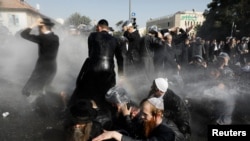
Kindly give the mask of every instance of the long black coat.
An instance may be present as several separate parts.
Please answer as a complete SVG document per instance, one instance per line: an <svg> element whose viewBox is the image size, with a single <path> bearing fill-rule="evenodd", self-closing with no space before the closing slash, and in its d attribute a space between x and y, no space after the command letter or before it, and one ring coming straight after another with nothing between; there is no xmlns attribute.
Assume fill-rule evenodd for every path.
<svg viewBox="0 0 250 141"><path fill-rule="evenodd" d="M118 69L118 73L123 75L123 58L121 49L118 45L118 41L115 37L111 36L108 32L103 31L101 32L94 32L89 35L88 41L89 57L86 59L78 76L75 89L72 96L69 104L73 104L77 100L83 99L87 98L95 101L99 107L105 106L108 104L105 100L105 95L108 90L112 87L116 85L116 78L114 58L115 56L117 61Z"/></svg>
<svg viewBox="0 0 250 141"><path fill-rule="evenodd" d="M190 124L191 116L190 118L190 113L186 104L182 98L176 94L170 89L167 89L167 91L163 97L164 103L164 108L165 116L166 118L171 120L174 121L174 122L182 133L185 134L191 134Z"/></svg>
<svg viewBox="0 0 250 141"><path fill-rule="evenodd" d="M140 57L139 54L140 42L140 38L141 38L138 30L133 31L135 32L129 33L128 31L124 32L124 38L125 36L128 40L128 45L127 58L130 63L135 64L133 63L138 64L139 62Z"/></svg>
<svg viewBox="0 0 250 141"><path fill-rule="evenodd" d="M141 66L142 71L145 71L145 73L150 82L152 82L154 78L154 64L153 60L155 52L154 54L154 52L155 48L157 50L159 48L163 45L163 41L161 41L161 39L150 35L148 34L147 34L141 38L140 45L140 51L139 49L141 59L142 67Z"/></svg>
<svg viewBox="0 0 250 141"><path fill-rule="evenodd" d="M23 89L23 94L28 96L28 95L32 94L41 93L46 85L49 85L52 81L56 73L57 68L57 64L56 60L58 52L59 44L59 37L52 32L45 34L34 35L30 34L30 33L32 29L31 28L27 28L21 32L21 36L25 39L37 43L39 48L38 53L38 60L37 60L35 68L33 72Z"/></svg>

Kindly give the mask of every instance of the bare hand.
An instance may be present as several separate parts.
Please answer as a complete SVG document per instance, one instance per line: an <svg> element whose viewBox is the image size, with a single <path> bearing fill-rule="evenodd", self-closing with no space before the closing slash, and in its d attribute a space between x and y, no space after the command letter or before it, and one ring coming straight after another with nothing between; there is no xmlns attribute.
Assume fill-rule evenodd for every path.
<svg viewBox="0 0 250 141"><path fill-rule="evenodd" d="M186 29L187 34L188 33L193 29L193 25L192 25Z"/></svg>
<svg viewBox="0 0 250 141"><path fill-rule="evenodd" d="M121 141L122 135L123 134L121 134L116 131L105 131L104 129L104 133L103 133L95 138L91 140L94 141L100 141L110 139L114 139L118 141Z"/></svg>
<svg viewBox="0 0 250 141"><path fill-rule="evenodd" d="M178 31L179 27L174 27L170 29L171 32L175 32L176 33Z"/></svg>
<svg viewBox="0 0 250 141"><path fill-rule="evenodd" d="M158 32L157 34L158 38L163 39L163 34L162 36L161 32Z"/></svg>
<svg viewBox="0 0 250 141"><path fill-rule="evenodd" d="M121 109L123 116L125 116L130 115L132 108L131 106L128 110L127 104L123 104L121 107Z"/></svg>
<svg viewBox="0 0 250 141"><path fill-rule="evenodd" d="M41 22L44 21L40 18L38 18L30 27L30 28L34 28L35 27L45 25Z"/></svg>

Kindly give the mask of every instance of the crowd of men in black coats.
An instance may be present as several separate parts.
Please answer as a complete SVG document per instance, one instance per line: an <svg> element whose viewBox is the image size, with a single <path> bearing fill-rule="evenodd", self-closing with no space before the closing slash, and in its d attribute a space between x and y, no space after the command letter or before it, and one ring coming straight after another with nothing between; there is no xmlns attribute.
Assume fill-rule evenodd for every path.
<svg viewBox="0 0 250 141"><path fill-rule="evenodd" d="M181 101L185 101L184 105L188 107L188 114L180 120L189 119L186 127L178 127L178 130L185 135L190 135L192 130L194 135L193 140L199 140L207 135L205 125L210 124L226 125L236 123L246 123L248 119L240 119L240 114L248 114L239 110L237 102L243 100L242 97L247 96L243 89L247 87L247 80L242 80L245 76L241 77L243 73L247 73L249 58L248 47L249 39L245 36L237 43L232 43L235 38L229 36L225 41L217 42L215 38L211 42L190 34L191 26L185 30L176 27L169 29L160 29L156 26L151 26L147 31L146 35L142 36L139 34L138 30L134 28L130 21L124 23L123 28L124 33L122 37L118 37L118 44L121 48L124 65L124 74L119 78L127 78L135 76L139 76L140 80L152 82L158 77L167 78L172 92L177 94ZM137 82L133 79L127 81L136 87L144 82ZM169 105L173 104L171 98L168 98ZM178 109L173 111L169 110L174 114L178 113ZM169 118L176 121L177 119L170 116ZM180 137L175 131L176 138ZM183 123L176 123L177 126ZM186 137L187 141L191 137ZM185 112L185 110L179 112ZM246 120L244 122L239 121ZM191 117L188 116L190 113Z"/></svg>
<svg viewBox="0 0 250 141"><path fill-rule="evenodd" d="M191 34L192 26L185 29L175 27L168 29L161 29L155 25L148 28L146 34L142 36L130 21L125 22L123 26L124 33L122 37L115 37L109 33L108 23L104 18L98 22L95 31L88 36L88 56L84 62L76 80L75 88L67 103L65 113L65 126L66 131L69 136L65 137L69 141L80 139L85 141L90 140L103 133L102 129L115 130L114 123L125 124L112 120L119 115L119 106L109 102L106 97L109 90L117 86L125 83L129 83L135 91L140 100L133 100L126 101L126 108L132 107L134 110L124 111L129 112L130 118L124 117L135 125L141 126L139 116L143 103L153 97L159 97L163 99L164 109L164 118L168 119L167 125L174 133L174 140L202 140L206 135L206 124L212 124L223 125L245 123L249 122L248 112L240 110L245 103L248 97L250 70L249 37L244 37L236 42L236 38L229 37L219 43L215 39L210 42ZM29 40L34 41L38 44L40 49L44 45L44 41L37 41L33 35L29 35L30 28L22 32L23 37L30 36ZM154 140L155 134L152 129L153 136L142 136L134 132L128 140L145 139ZM28 96L33 95L34 90L26 85L22 92ZM150 95L141 94L140 85L151 84L146 91ZM120 133L130 136L131 132L135 130L134 127L130 130L123 130L119 129ZM46 95L45 85L39 86L39 94ZM39 21L35 26L47 25L44 18L43 21ZM54 33L46 30L41 35L42 37ZM120 91L116 92L119 98ZM56 43L56 48L60 45ZM117 62L117 72L115 65ZM31 81L28 86L32 86Z"/></svg>

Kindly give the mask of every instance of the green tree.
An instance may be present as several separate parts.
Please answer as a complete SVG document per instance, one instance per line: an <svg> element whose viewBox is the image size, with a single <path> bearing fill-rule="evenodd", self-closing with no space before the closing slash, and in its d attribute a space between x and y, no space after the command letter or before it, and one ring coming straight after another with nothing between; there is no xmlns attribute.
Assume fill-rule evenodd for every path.
<svg viewBox="0 0 250 141"><path fill-rule="evenodd" d="M226 38L228 36L234 36L238 37L245 36L249 36L250 31L249 29L250 19L246 16L250 14L250 1L242 0L213 0L212 2L207 5L207 8L203 14L206 19L202 26L197 29L197 36L199 36L206 39L218 39L222 40ZM240 32L235 32L238 31Z"/></svg>
<svg viewBox="0 0 250 141"><path fill-rule="evenodd" d="M73 14L68 18L66 19L65 24L66 26L73 25L76 27L82 24L89 25L90 25L91 21L91 19L89 17L80 15L79 13L75 13Z"/></svg>

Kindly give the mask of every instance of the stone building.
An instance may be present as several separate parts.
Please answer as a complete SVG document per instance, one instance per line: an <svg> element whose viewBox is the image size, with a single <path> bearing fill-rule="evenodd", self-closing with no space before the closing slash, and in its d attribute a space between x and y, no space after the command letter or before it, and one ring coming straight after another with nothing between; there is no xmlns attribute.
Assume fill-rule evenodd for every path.
<svg viewBox="0 0 250 141"><path fill-rule="evenodd" d="M153 19L148 20L146 24L146 28L147 28L153 25L157 25L158 27L163 29L175 27L179 27L185 29L190 26L193 25L194 27L198 25L202 25L205 20L205 19L202 12L197 12L193 10L194 11L181 11L174 13L176 14L161 17Z"/></svg>

